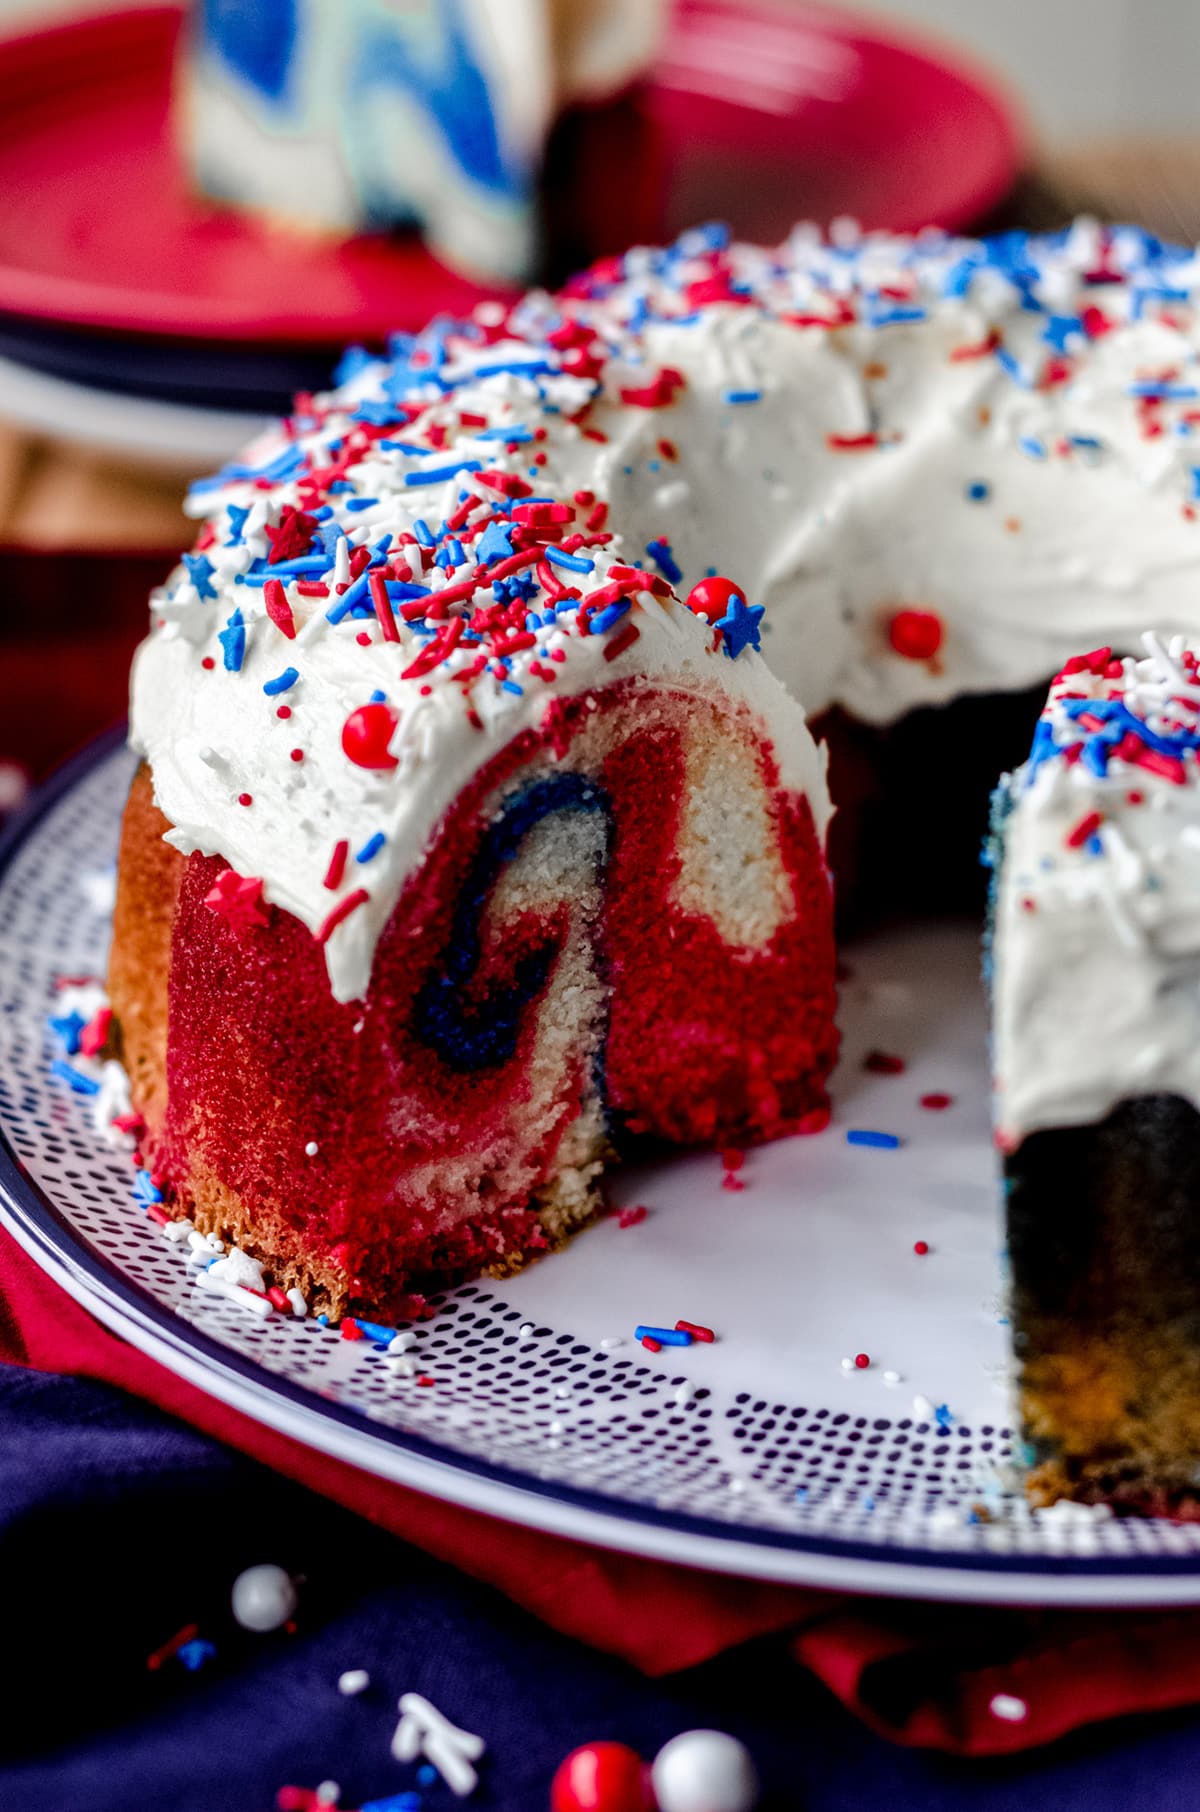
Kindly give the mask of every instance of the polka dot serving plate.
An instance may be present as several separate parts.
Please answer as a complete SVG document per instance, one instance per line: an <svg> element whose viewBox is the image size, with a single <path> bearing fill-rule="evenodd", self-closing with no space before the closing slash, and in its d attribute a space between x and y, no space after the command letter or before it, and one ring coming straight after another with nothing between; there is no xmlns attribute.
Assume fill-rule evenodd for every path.
<svg viewBox="0 0 1200 1812"><path fill-rule="evenodd" d="M688 1153L614 1179L614 1214L518 1278L450 1291L417 1331L415 1376L400 1376L372 1340L348 1341L311 1319L257 1316L194 1284L195 1272L134 1199L128 1158L98 1140L84 1100L55 1079L48 1019L58 977L102 970L107 932L102 877L111 864L131 758L112 737L63 771L0 852L0 1219L31 1256L73 1297L152 1358L257 1421L387 1479L530 1526L672 1561L783 1581L983 1601L1109 1604L1200 1602L1200 1527L1028 1509L1012 1489L1000 1227L988 1126L985 1028L974 926L926 924L851 948L843 996L844 1052L828 1131L754 1151L731 1177L713 1153ZM673 1327L678 1319L714 1329L717 1339L651 1354L634 1339L637 1324Z"/></svg>

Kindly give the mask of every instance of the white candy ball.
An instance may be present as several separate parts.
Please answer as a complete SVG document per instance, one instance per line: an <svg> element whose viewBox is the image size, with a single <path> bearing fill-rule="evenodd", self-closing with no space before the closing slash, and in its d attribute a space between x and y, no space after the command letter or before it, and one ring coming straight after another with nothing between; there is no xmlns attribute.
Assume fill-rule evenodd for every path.
<svg viewBox="0 0 1200 1812"><path fill-rule="evenodd" d="M759 1785L756 1771L747 1749L733 1736L713 1730L693 1730L674 1737L659 1752L652 1766L652 1783L660 1812L752 1812L759 1798Z"/></svg>
<svg viewBox="0 0 1200 1812"><path fill-rule="evenodd" d="M235 1579L231 1594L231 1605L234 1618L243 1628L259 1633L265 1633L281 1627L288 1622L296 1610L298 1601L295 1585L286 1571L277 1565L261 1564L246 1569Z"/></svg>

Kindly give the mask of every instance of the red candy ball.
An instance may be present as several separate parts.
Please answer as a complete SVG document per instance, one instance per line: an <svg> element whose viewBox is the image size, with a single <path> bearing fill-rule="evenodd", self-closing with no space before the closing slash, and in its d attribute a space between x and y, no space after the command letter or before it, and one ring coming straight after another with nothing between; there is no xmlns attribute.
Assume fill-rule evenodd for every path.
<svg viewBox="0 0 1200 1812"><path fill-rule="evenodd" d="M735 595L745 600L745 594L742 588L727 578L714 576L701 580L690 592L686 600L688 608L712 622L717 621L727 613L730 601Z"/></svg>
<svg viewBox="0 0 1200 1812"><path fill-rule="evenodd" d="M944 638L944 627L940 618L933 612L907 608L896 611L888 622L888 639L893 650L904 658L915 660L928 660L938 653Z"/></svg>
<svg viewBox="0 0 1200 1812"><path fill-rule="evenodd" d="M381 701L358 707L345 721L342 731L342 747L349 760L363 768L377 770L392 770L398 765L397 758L389 754L388 745L398 723L398 714L392 707Z"/></svg>
<svg viewBox="0 0 1200 1812"><path fill-rule="evenodd" d="M631 1748L617 1742L597 1742L580 1747L567 1756L556 1772L551 1789L551 1812L645 1812L649 1804L645 1769L641 1758Z"/></svg>

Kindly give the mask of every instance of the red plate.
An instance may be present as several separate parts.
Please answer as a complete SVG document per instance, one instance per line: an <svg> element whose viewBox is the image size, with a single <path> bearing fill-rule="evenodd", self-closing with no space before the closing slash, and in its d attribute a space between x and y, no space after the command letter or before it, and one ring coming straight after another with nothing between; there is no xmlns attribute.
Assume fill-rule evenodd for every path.
<svg viewBox="0 0 1200 1812"><path fill-rule="evenodd" d="M322 344L423 323L440 310L463 311L485 291L440 265L411 237L363 237L341 244L261 228L201 202L188 187L170 133L171 66L181 13L173 7L93 18L0 43L0 194L0 309L33 318L140 333ZM669 233L699 218L723 216L748 238L777 239L793 219L854 213L868 225L964 224L1001 198L1016 170L1018 141L1009 109L985 83L840 12L798 5L785 11L710 0L681 0L659 65L648 80L615 106L585 111L572 141L579 164L570 211L583 226L586 256L615 249L646 232Z"/></svg>

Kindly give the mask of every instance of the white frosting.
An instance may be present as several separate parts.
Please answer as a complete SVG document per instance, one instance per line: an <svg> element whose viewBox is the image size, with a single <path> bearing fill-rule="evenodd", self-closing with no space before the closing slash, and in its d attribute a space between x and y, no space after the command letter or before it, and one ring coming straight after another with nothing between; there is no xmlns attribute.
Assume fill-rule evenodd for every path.
<svg viewBox="0 0 1200 1812"><path fill-rule="evenodd" d="M1167 648L1151 636L1148 659L1113 664L1113 677L1084 669L1060 677L1053 687L1031 762L1010 778L997 835L1003 851L996 893L993 958L996 1119L1001 1143L1009 1149L1036 1128L1093 1123L1127 1097L1163 1091L1178 1094L1200 1109L1200 772L1194 746L1200 715L1200 689L1182 637ZM1109 755L1101 774L1077 754L1083 746L1097 750L1093 718L1078 696L1115 703L1179 750L1160 772L1124 755ZM1123 746L1136 758L1137 735Z"/></svg>
<svg viewBox="0 0 1200 1812"><path fill-rule="evenodd" d="M533 292L506 318L497 305L395 347L395 362L351 357L340 388L251 449L246 465L274 478L266 487L232 469L188 501L212 526L199 587L181 566L154 601L157 626L134 670L133 730L180 848L219 853L315 930L336 898L321 887L331 842L345 835L354 851L382 830L384 850L341 887L367 886L371 897L327 945L335 993L345 1000L365 989L375 938L445 806L502 741L540 720L547 699L639 673L674 684L726 687L759 710L779 745L786 782L808 793L822 828L827 808L818 758L759 659L749 649L730 662L682 606L640 596L637 643L609 663L604 639L538 624L538 648L518 654L506 682L490 667L470 691L483 731L471 728L455 673L473 659L461 646L431 682L397 679L420 642L383 643L377 623L327 622L327 603L287 591L301 633L290 643L264 615L262 590L244 582L286 507L321 499L356 547L411 530L419 517L437 537L467 491L497 497L471 468L513 475L573 509L573 532L596 520L580 492L607 504L615 541L581 548L595 571L554 570L587 597L617 559L667 572L680 598L710 570L729 575L753 605L766 605L770 665L810 712L837 702L874 723L963 692L1023 687L1040 681L1076 647L1103 640L1128 649L1151 624L1170 633L1196 623L1200 549L1191 415L1200 409L1199 332L1191 303L1197 261L1126 229L1107 236L1083 221L1065 235L984 245L930 233L916 239L799 229L779 252L733 246L708 229L596 269L557 299ZM378 686L401 713L391 776L351 767L340 750L341 724ZM932 613L940 645L930 659L896 651L896 612ZM242 670L224 672L217 637L237 604L248 628ZM349 463L333 465L357 414L394 427ZM285 725L260 689L287 665L300 672ZM553 686L528 676L552 643L565 655ZM311 575L347 580L346 543ZM464 552L450 583L474 572L474 553Z"/></svg>

